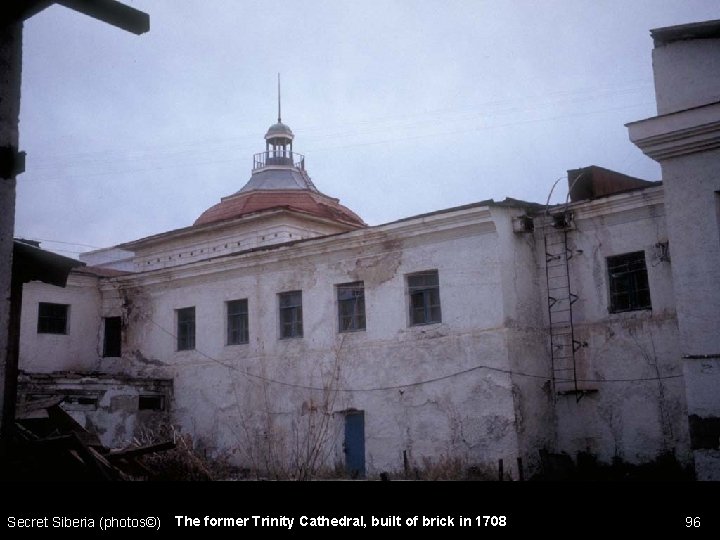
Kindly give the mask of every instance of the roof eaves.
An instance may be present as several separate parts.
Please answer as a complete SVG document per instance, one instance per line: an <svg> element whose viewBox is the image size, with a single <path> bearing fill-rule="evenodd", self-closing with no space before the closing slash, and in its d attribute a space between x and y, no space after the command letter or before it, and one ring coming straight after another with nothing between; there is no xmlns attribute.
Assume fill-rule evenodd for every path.
<svg viewBox="0 0 720 540"><path fill-rule="evenodd" d="M720 20L710 20L699 22L653 29L650 32L655 47L659 47L679 41L697 39L705 39L720 38Z"/></svg>

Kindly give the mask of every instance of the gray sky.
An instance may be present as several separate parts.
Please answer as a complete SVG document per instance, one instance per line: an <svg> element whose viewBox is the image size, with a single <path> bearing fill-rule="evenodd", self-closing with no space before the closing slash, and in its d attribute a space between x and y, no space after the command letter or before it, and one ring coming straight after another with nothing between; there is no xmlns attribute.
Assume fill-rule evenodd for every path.
<svg viewBox="0 0 720 540"><path fill-rule="evenodd" d="M264 150L263 134L276 119L276 73L283 73L283 119L295 132L294 150L305 154L307 168L319 190L338 198L372 225L483 199L512 197L543 203L553 182L569 169L595 164L650 180L660 179L659 167L630 143L624 123L655 115L649 29L720 18L718 0L474 0L356 1L124 0L151 15L151 32L138 37L55 5L25 23L20 140L27 155L27 171L18 178L16 236L43 240L43 247L71 256L92 247L104 247L191 224L207 208L240 188L250 177L253 153Z"/></svg>

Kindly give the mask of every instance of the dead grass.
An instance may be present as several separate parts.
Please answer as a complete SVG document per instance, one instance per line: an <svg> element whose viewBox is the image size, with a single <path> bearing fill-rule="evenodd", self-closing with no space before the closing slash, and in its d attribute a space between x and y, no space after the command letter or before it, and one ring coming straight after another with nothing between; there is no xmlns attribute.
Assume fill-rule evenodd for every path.
<svg viewBox="0 0 720 540"><path fill-rule="evenodd" d="M239 472L231 466L226 458L208 458L196 450L192 437L188 434L181 434L173 425L160 425L153 429L145 429L135 440L136 446L143 446L171 440L176 444L174 449L154 454L146 455L139 459L141 463L150 473L148 480L171 481L201 481L233 479Z"/></svg>
<svg viewBox="0 0 720 540"><path fill-rule="evenodd" d="M442 455L436 460L425 458L422 459L422 467L420 470L420 477L424 480L463 480L465 477L466 463L460 458Z"/></svg>
<svg viewBox="0 0 720 540"><path fill-rule="evenodd" d="M438 459L422 458L420 465L410 468L406 471L397 475L387 474L384 476L389 479L393 477L408 480L447 481L456 481L471 480L484 481L495 480L497 476L497 471L492 471L489 467L474 465L469 465L467 461L459 457L454 457L442 454Z"/></svg>

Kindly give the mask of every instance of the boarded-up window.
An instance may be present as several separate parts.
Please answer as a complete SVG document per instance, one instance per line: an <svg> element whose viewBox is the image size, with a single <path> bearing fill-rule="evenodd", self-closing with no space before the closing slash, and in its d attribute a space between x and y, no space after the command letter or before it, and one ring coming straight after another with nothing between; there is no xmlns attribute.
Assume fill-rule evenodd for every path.
<svg viewBox="0 0 720 540"><path fill-rule="evenodd" d="M38 333L63 334L67 334L68 324L69 305L65 304L61 304L40 302L38 313L38 325L37 329Z"/></svg>
<svg viewBox="0 0 720 540"><path fill-rule="evenodd" d="M408 275L407 277L410 309L410 325L416 325L436 323L441 322L441 315L438 270L432 270Z"/></svg>
<svg viewBox="0 0 720 540"><path fill-rule="evenodd" d="M364 330L366 326L365 317L364 282L360 281L351 283L336 285L337 291L339 332L346 332Z"/></svg>
<svg viewBox="0 0 720 540"><path fill-rule="evenodd" d="M608 257L607 261L609 280L610 302L609 310L613 313L636 310L651 309L650 293L644 251L639 251L616 256Z"/></svg>
<svg viewBox="0 0 720 540"><path fill-rule="evenodd" d="M248 303L246 299L227 302L227 344L232 345L248 343L249 339L248 308Z"/></svg>
<svg viewBox="0 0 720 540"><path fill-rule="evenodd" d="M293 291L279 294L279 302L280 332L281 338L295 338L303 336L302 307L302 291Z"/></svg>
<svg viewBox="0 0 720 540"><path fill-rule="evenodd" d="M117 317L104 317L104 324L103 357L121 357L121 317L115 316Z"/></svg>
<svg viewBox="0 0 720 540"><path fill-rule="evenodd" d="M195 307L188 307L176 310L177 316L177 350L190 350L195 348Z"/></svg>

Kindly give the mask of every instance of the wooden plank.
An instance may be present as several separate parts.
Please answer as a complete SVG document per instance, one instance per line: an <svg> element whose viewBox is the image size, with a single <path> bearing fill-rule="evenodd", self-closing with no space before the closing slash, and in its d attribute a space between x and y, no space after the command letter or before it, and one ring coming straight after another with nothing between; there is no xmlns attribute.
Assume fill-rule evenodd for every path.
<svg viewBox="0 0 720 540"><path fill-rule="evenodd" d="M2 0L3 2L0 8L0 24L4 25L9 24L17 24L35 15L53 4L55 0Z"/></svg>
<svg viewBox="0 0 720 540"><path fill-rule="evenodd" d="M91 447L83 447L87 450L88 454L94 461L93 465L100 474L107 480L121 480L125 478L125 476L122 472L107 461L98 451Z"/></svg>
<svg viewBox="0 0 720 540"><path fill-rule="evenodd" d="M49 414L50 420L61 433L75 433L84 444L92 446L102 446L97 434L88 431L58 405L47 409Z"/></svg>
<svg viewBox="0 0 720 540"><path fill-rule="evenodd" d="M165 442L153 445L125 450L111 452L105 456L108 460L113 461L117 459L134 457L138 457L146 454L164 451L173 449L176 447L176 443L172 441Z"/></svg>
<svg viewBox="0 0 720 540"><path fill-rule="evenodd" d="M41 418L47 418L48 416L46 409L58 405L63 402L63 396L52 396L45 398L22 402L17 405L16 419ZM38 416L37 412L43 413Z"/></svg>
<svg viewBox="0 0 720 540"><path fill-rule="evenodd" d="M127 31L139 35L149 31L150 23L148 14L114 0L57 0L57 3L71 9Z"/></svg>

